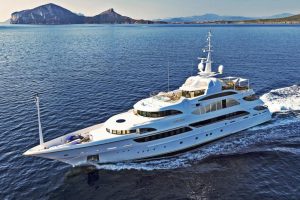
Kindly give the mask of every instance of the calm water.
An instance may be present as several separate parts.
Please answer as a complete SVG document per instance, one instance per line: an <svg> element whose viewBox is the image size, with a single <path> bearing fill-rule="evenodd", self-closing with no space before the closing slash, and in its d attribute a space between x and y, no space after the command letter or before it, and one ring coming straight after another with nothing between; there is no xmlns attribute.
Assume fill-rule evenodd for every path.
<svg viewBox="0 0 300 200"><path fill-rule="evenodd" d="M0 199L186 199L300 199L300 26L150 26L136 25L127 26L76 25L72 26L0 26L0 192ZM214 56L215 64L223 64L225 68L225 75L239 75L250 79L255 90L274 111L278 111L271 122L239 133L174 157L140 163L121 163L99 166L97 170L90 167L72 168L66 164L44 159L21 156L24 151L38 144L38 131L35 106L33 99L34 92L41 93L42 122L46 140L101 122L113 115L131 108L136 101L147 96L153 91L167 90L167 67L170 63L170 88L174 89L180 86L188 76L196 73L196 63L209 28L213 31Z"/></svg>

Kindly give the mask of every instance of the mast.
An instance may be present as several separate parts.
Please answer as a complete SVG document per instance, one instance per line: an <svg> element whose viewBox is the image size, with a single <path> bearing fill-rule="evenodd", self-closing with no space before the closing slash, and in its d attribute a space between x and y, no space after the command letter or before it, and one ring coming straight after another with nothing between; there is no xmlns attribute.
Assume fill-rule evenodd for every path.
<svg viewBox="0 0 300 200"><path fill-rule="evenodd" d="M207 42L208 44L206 49L203 49L205 50L203 51L208 53L207 56L205 64L206 64L205 71L205 73L211 73L212 71L211 72L212 62L212 55L211 55L213 50L212 49L211 40L212 34L210 30L208 33Z"/></svg>
<svg viewBox="0 0 300 200"><path fill-rule="evenodd" d="M39 102L39 98L38 94L36 94L35 99L35 101L37 109L38 114L38 118L39 134L40 144L41 146L44 142L43 136L41 123L40 116L40 109Z"/></svg>
<svg viewBox="0 0 300 200"><path fill-rule="evenodd" d="M213 72L212 69L212 64L213 62L212 57L213 47L211 44L211 40L212 34L210 30L208 33L207 40L207 44L203 50L203 52L207 53L207 57L199 58L197 58L201 60L199 64L198 65L199 72L197 73L201 76L206 77L210 77L215 76L219 74L223 74L224 67L223 65L219 65L218 70L218 72Z"/></svg>

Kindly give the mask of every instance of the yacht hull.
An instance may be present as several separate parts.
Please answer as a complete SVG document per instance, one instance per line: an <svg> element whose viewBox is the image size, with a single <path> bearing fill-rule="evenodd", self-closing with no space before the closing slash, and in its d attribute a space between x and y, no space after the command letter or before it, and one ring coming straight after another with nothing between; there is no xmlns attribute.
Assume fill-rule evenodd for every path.
<svg viewBox="0 0 300 200"><path fill-rule="evenodd" d="M115 142L90 146L82 148L78 148L61 151L56 151L49 153L42 153L31 155L56 160L67 163L73 166L89 164L98 164L111 163L134 160L141 160L149 158L158 157L168 154L171 154L204 144L230 135L266 122L271 119L271 114L268 110L257 114L252 114L231 120L226 120L218 123L196 128L191 131L177 135L152 141L139 143L131 139Z"/></svg>

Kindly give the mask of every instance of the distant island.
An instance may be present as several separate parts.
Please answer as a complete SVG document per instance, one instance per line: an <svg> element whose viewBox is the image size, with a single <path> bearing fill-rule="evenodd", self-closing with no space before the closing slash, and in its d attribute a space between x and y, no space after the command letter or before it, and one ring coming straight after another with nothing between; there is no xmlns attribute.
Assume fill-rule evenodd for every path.
<svg viewBox="0 0 300 200"><path fill-rule="evenodd" d="M208 14L192 16L184 17L166 18L162 19L158 19L158 21L163 21L171 23L178 23L183 22L181 23L198 22L207 22L226 21L240 21L247 20L266 19L271 19L288 17L292 16L295 14L287 13L283 13L275 15L270 16L258 17L250 17L240 16L220 15L212 13L206 13Z"/></svg>
<svg viewBox="0 0 300 200"><path fill-rule="evenodd" d="M78 14L74 13L69 10L55 4L52 3L44 5L35 8L12 13L10 21L11 24L44 24L48 25L71 24L146 24L161 23L165 22L139 19L133 19L129 17L123 16L115 12L112 8L97 15L92 17L88 17Z"/></svg>
<svg viewBox="0 0 300 200"><path fill-rule="evenodd" d="M214 14L207 14L198 16L184 17L171 18L154 20L134 19L126 16L121 15L115 12L113 8L112 8L97 15L96 16L88 17L81 14L77 14L69 10L55 4L50 3L35 8L12 13L9 22L12 24L42 24L49 25L72 24L300 24L300 15L294 15L289 13L285 13L277 15L267 17L263 18L258 18L238 16L222 16Z"/></svg>
<svg viewBox="0 0 300 200"><path fill-rule="evenodd" d="M250 20L242 21L239 23L250 24L300 24L300 13L299 15L295 15L287 17L282 18L268 19L262 19Z"/></svg>

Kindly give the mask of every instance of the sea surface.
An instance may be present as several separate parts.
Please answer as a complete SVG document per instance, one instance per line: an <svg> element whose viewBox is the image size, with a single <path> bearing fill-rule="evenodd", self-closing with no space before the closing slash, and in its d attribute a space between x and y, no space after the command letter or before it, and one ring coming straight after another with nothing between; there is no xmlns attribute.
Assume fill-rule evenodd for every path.
<svg viewBox="0 0 300 200"><path fill-rule="evenodd" d="M140 199L229 199L265 199L296 200L300 199L300 26L238 25L234 26L174 25L92 25L42 26L0 25L0 199L6 200L17 199L25 200L30 199L107 199L111 200ZM170 69L170 89L175 89L182 85L186 78L197 73L197 57L203 56L201 49L205 45L207 32L213 31L214 65L224 64L226 76L241 76L250 79L251 85L274 113L272 121L203 146L194 150L168 158L138 163L131 162L102 165L95 167L72 167L66 164L51 160L22 156L23 152L39 143L36 108L33 97L36 92L40 93L41 103L41 116L45 140L49 140L70 132L103 122L112 115L131 109L135 102L157 91L166 91L168 86L167 79L168 65Z"/></svg>

